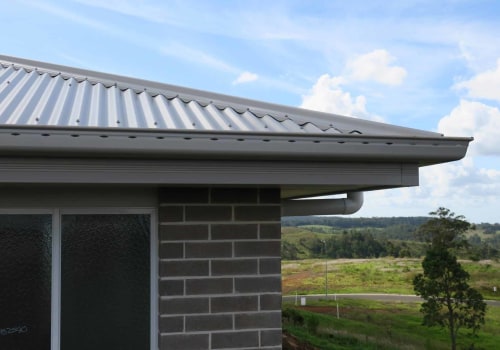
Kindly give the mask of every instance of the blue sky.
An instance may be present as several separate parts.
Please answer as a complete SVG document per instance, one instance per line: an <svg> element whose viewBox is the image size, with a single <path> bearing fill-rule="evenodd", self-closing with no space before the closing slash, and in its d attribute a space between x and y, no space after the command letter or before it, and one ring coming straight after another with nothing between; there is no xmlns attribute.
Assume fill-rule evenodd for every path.
<svg viewBox="0 0 500 350"><path fill-rule="evenodd" d="M500 2L491 0L396 1L276 0L271 1L107 0L1 0L0 24L3 54L146 79L277 103L343 114L405 126L441 132L448 136L474 136L475 140L463 161L421 169L421 187L368 193L365 205L357 216L405 216L424 215L440 206L445 206L475 222L500 222L500 34Z"/></svg>

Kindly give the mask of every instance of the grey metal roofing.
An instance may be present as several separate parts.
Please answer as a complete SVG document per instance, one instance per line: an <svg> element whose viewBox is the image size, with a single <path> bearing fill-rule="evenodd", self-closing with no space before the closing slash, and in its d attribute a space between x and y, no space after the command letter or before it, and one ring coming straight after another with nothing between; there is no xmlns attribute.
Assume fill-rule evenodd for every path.
<svg viewBox="0 0 500 350"><path fill-rule="evenodd" d="M208 157L242 159L240 157L276 159L358 160L410 162L430 164L460 159L465 155L470 138L448 138L440 134L348 117L262 102L154 82L0 55L0 153L10 152L50 154L76 153L116 155L120 154L180 157Z"/></svg>
<svg viewBox="0 0 500 350"><path fill-rule="evenodd" d="M9 125L18 125L72 127L122 128L245 132L308 133L319 134L328 133L415 136L438 136L426 131L398 127L364 120L276 105L212 93L123 77L13 58L0 55L0 124Z"/></svg>

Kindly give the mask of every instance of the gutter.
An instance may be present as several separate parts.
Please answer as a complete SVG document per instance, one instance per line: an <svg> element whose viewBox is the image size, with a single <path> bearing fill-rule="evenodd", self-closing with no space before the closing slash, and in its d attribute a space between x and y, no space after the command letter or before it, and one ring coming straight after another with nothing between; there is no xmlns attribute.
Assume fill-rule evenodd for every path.
<svg viewBox="0 0 500 350"><path fill-rule="evenodd" d="M238 160L247 159L270 160L345 161L378 161L403 163L415 163L421 166L458 160L465 156L471 138L431 137L387 137L363 135L328 134L278 133L221 132L213 131L208 132L192 131L152 130L105 128L69 128L40 126L20 127L0 125L0 153L8 155L53 156L140 157L182 159L231 159Z"/></svg>
<svg viewBox="0 0 500 350"><path fill-rule="evenodd" d="M363 192L348 192L346 198L324 199L299 199L295 200L287 199L281 201L281 216L298 216L321 215L348 215L356 212L363 206Z"/></svg>

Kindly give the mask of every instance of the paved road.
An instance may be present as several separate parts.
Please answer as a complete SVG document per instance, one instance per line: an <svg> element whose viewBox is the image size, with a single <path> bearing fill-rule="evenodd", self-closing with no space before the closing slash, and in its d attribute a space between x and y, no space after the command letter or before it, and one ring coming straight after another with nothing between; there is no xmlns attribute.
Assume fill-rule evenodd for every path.
<svg viewBox="0 0 500 350"><path fill-rule="evenodd" d="M324 294L317 294L315 295L297 296L293 295L283 296L283 301L287 301L292 302L298 298L299 302L301 297L305 297L309 300L317 300L326 298L332 300L345 298L352 299L366 299L379 301L402 302L420 302L424 301L418 296L414 295L390 294L329 294L327 298ZM500 301L486 300L486 304L493 306L500 306Z"/></svg>

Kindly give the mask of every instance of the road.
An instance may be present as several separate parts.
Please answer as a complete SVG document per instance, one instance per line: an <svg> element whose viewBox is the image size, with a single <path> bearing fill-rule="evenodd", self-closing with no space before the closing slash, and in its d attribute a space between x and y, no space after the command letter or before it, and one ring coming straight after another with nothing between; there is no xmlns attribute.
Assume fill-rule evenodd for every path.
<svg viewBox="0 0 500 350"><path fill-rule="evenodd" d="M354 299L366 299L378 301L397 302L420 302L424 301L420 297L415 295L393 294L365 294L358 293L354 294L329 294L327 299L332 300L338 300L343 298ZM301 297L306 297L307 300L313 300L326 299L325 294L317 294L315 295L297 295L299 296L291 295L283 296L283 301L293 302L297 299L299 303ZM486 300L486 303L491 306L500 306L500 301L492 300Z"/></svg>

